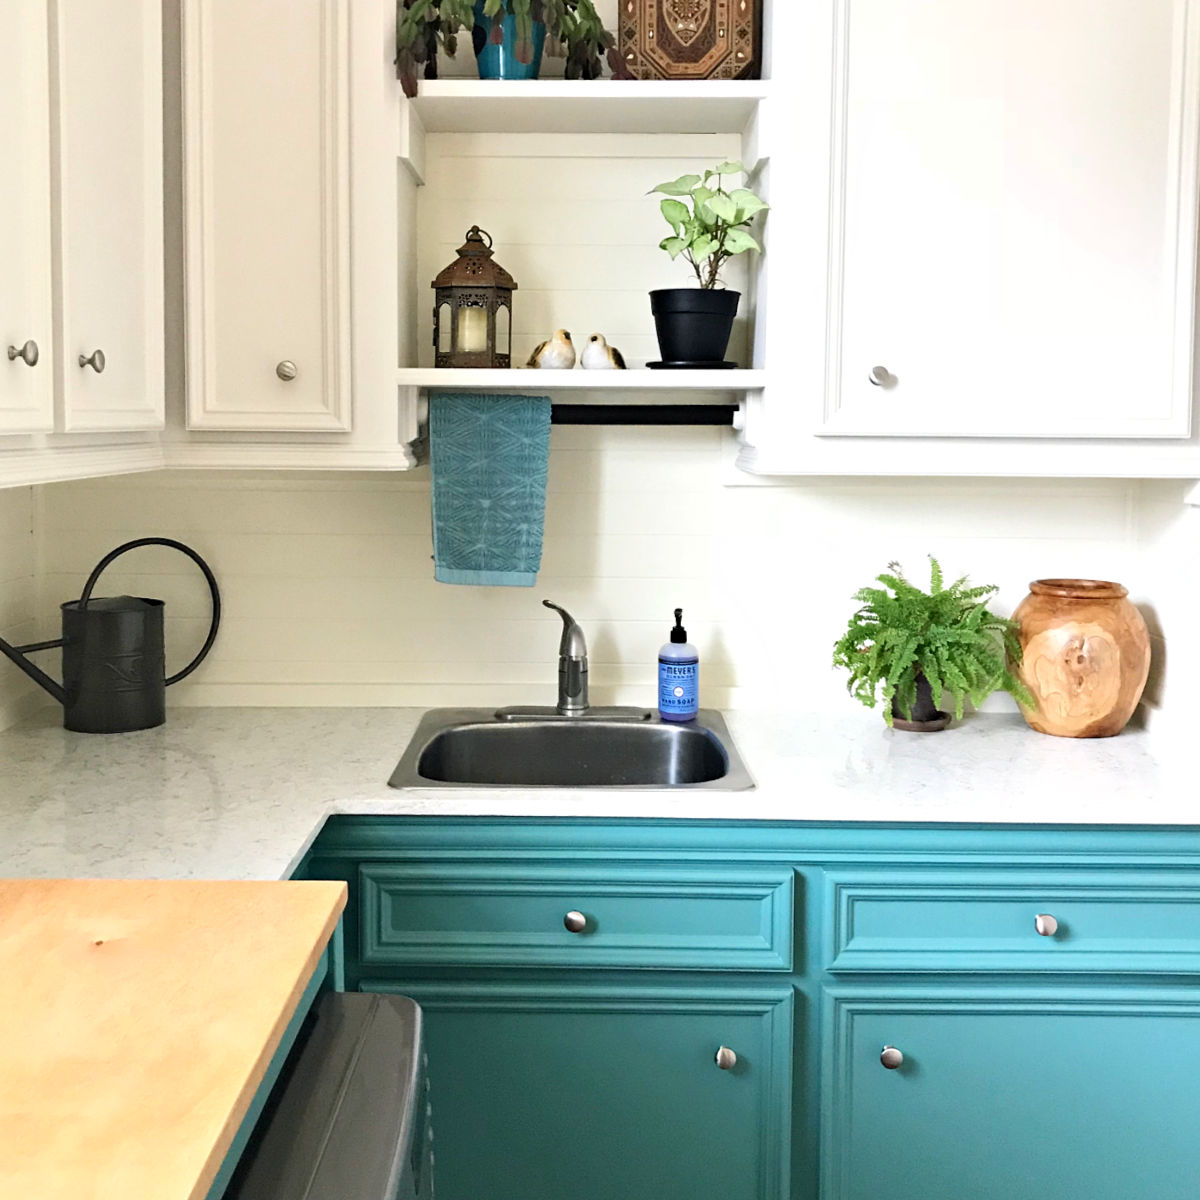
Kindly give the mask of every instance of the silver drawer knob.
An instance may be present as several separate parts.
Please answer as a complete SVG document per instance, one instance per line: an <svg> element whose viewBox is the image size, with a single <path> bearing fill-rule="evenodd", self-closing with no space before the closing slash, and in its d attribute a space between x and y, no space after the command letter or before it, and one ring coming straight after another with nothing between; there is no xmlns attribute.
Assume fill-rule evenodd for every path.
<svg viewBox="0 0 1200 1200"><path fill-rule="evenodd" d="M897 1069L904 1063L904 1054L897 1048L890 1045L885 1045L882 1050L880 1057L880 1062L886 1069L893 1070Z"/></svg>
<svg viewBox="0 0 1200 1200"><path fill-rule="evenodd" d="M720 1046L716 1052L714 1059L717 1066L722 1070L730 1070L737 1065L737 1055L733 1050L725 1046Z"/></svg>
<svg viewBox="0 0 1200 1200"><path fill-rule="evenodd" d="M1035 929L1038 935L1046 937L1053 937L1057 933L1059 926L1057 919L1053 915L1047 914L1037 914L1035 918Z"/></svg>
<svg viewBox="0 0 1200 1200"><path fill-rule="evenodd" d="M90 355L86 356L81 353L78 357L78 364L81 369L90 365L97 374L103 373L106 366L106 359L104 353L101 349L97 349Z"/></svg>
<svg viewBox="0 0 1200 1200"><path fill-rule="evenodd" d="M883 366L876 366L872 368L869 377L870 384L880 387L889 387L892 381L892 377L888 369Z"/></svg>
<svg viewBox="0 0 1200 1200"><path fill-rule="evenodd" d="M296 364L290 360L282 360L276 365L275 372L279 379L286 382L293 380L297 377L298 371Z"/></svg>
<svg viewBox="0 0 1200 1200"><path fill-rule="evenodd" d="M7 356L10 362L19 358L28 366L32 367L36 365L39 359L39 350L35 341L28 339L20 349L10 344L7 348Z"/></svg>
<svg viewBox="0 0 1200 1200"><path fill-rule="evenodd" d="M563 919L563 923L566 929L573 933L581 933L587 928L587 918L581 911L573 910L567 913Z"/></svg>

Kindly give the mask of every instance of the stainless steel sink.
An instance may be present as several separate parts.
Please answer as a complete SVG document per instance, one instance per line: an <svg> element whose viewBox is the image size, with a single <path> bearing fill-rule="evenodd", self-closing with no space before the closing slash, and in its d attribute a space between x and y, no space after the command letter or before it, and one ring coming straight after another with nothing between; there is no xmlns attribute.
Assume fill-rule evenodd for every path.
<svg viewBox="0 0 1200 1200"><path fill-rule="evenodd" d="M461 709L432 709L422 720L388 783L395 788L497 787L533 787L684 788L718 790L745 790L755 786L719 713L702 709L695 720L684 723L665 722L649 711L624 709L591 709L586 716L561 716L552 711Z"/></svg>

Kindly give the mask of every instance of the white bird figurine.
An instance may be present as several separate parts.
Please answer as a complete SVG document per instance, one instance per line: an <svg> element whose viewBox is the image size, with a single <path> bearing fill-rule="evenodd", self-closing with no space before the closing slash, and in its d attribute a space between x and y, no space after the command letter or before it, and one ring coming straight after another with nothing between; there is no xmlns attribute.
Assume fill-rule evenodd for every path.
<svg viewBox="0 0 1200 1200"><path fill-rule="evenodd" d="M581 364L584 369L597 370L626 370L626 363L620 351L609 345L602 334L594 333L589 339L582 353Z"/></svg>
<svg viewBox="0 0 1200 1200"><path fill-rule="evenodd" d="M576 352L569 331L558 329L550 340L542 342L535 348L526 365L531 368L565 370L574 368L576 361Z"/></svg>

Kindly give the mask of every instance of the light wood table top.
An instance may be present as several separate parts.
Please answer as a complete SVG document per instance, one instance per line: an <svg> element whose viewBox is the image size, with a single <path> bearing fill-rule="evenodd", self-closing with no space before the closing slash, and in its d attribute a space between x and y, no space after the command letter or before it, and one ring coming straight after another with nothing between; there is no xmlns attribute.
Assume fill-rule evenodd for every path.
<svg viewBox="0 0 1200 1200"><path fill-rule="evenodd" d="M345 884L328 882L229 882L74 880L0 880L0 1200L203 1200L346 903Z"/></svg>

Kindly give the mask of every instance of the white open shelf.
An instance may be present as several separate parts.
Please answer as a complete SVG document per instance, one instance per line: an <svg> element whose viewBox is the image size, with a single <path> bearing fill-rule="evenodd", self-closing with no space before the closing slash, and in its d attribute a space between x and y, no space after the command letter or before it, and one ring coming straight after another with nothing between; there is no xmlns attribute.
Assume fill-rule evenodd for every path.
<svg viewBox="0 0 1200 1200"><path fill-rule="evenodd" d="M509 133L742 133L768 89L766 80L742 81L483 81L466 79L420 81L418 95L410 103L426 132Z"/></svg>
<svg viewBox="0 0 1200 1200"><path fill-rule="evenodd" d="M488 391L543 392L584 391L614 393L641 392L699 392L740 393L763 389L768 373L763 370L660 370L638 369L619 371L508 369L401 368L396 379L400 386L453 391Z"/></svg>

